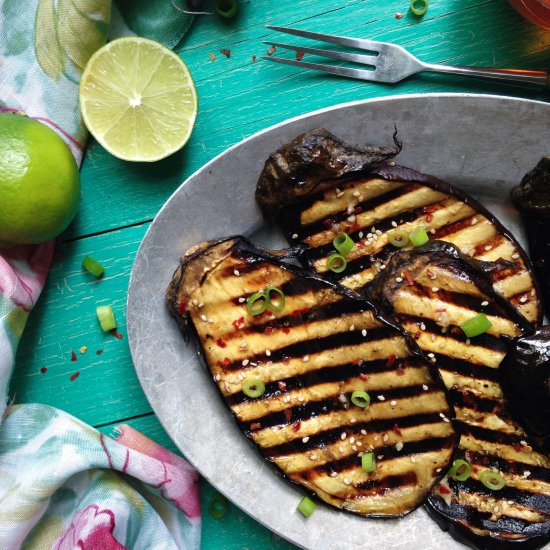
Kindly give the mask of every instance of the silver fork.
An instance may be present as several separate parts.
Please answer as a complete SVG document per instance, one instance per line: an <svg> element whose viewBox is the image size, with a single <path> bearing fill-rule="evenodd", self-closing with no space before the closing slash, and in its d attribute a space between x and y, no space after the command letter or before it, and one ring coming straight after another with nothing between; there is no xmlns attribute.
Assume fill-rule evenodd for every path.
<svg viewBox="0 0 550 550"><path fill-rule="evenodd" d="M537 86L547 90L550 89L550 74L544 71L509 69L501 69L424 63L411 54L401 46L390 43L325 34L278 26L268 26L266 28L284 33L349 47L370 52L373 55L358 54L285 44L267 40L265 44L298 52L311 54L368 65L369 69L358 69L277 57L261 56L264 60L323 72L356 79L389 83L396 83L414 74L424 71L470 76L509 81Z"/></svg>

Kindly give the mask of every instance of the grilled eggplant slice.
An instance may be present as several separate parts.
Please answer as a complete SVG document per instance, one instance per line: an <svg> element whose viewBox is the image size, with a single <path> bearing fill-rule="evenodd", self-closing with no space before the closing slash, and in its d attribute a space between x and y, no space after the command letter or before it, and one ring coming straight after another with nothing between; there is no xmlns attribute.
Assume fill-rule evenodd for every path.
<svg viewBox="0 0 550 550"><path fill-rule="evenodd" d="M413 170L397 166L382 154L359 170L337 171L323 170L324 163L339 164L340 148L332 148L326 130L314 130L297 138L272 155L267 162L257 184L256 198L264 212L279 212L278 220L291 244L302 243L308 245L307 262L316 271L353 289L364 289L384 264L391 252L395 251L388 238L398 230L409 234L415 227L424 226L432 239L444 240L458 246L463 253L477 259L490 261L501 258L512 262L491 274L494 288L504 296L531 322L540 322L542 313L529 259L511 234L485 208L463 192L444 182ZM332 241L339 233L348 233L356 244L349 254L347 269L338 275L327 268L327 256L334 251ZM340 145L345 148L347 165L355 155L362 157L364 149L348 145ZM303 143L318 143L311 156L300 154ZM301 182L304 171L308 174L308 185L297 186L294 181ZM274 170L274 159L287 170ZM315 139L318 132L323 139ZM310 156L321 161L312 162Z"/></svg>
<svg viewBox="0 0 550 550"><path fill-rule="evenodd" d="M435 369L424 361L412 340L399 326L380 316L372 305L345 289L338 291L329 283L253 246L241 236L220 241L205 243L184 255L166 293L167 306L184 330L192 327L199 340L210 374L244 434L254 442L266 458L280 468L287 478L301 485L335 507L366 516L394 517L406 514L423 502L448 465L456 442L456 435L450 422L450 410L444 388ZM252 316L247 311L247 298L270 285L280 288L285 294L285 309ZM257 398L248 397L243 390L243 384L260 379L266 391ZM367 390L372 401L367 409L349 402L354 390ZM365 452L376 453L376 472L368 473L362 470L361 456Z"/></svg>
<svg viewBox="0 0 550 550"><path fill-rule="evenodd" d="M525 175L520 184L512 190L512 198L516 207L523 213L523 221L527 230L530 254L541 285L547 316L550 316L550 155L543 158L532 171Z"/></svg>
<svg viewBox="0 0 550 550"><path fill-rule="evenodd" d="M511 415L501 387L499 366L505 355L510 339L529 327L528 322L498 294L492 289L490 273L502 270L504 266L478 262L462 255L454 245L439 241L432 241L422 247L394 254L385 269L369 285L369 295L394 315L439 370L454 407L455 415L454 425L461 437L455 458L467 461L474 469L470 478L464 481L449 479L436 487L428 501L430 508L439 514L439 521L473 541L477 548L499 548L506 543L526 542L533 547L540 547L550 540L550 459L536 448L537 441L529 437ZM459 326L479 313L484 313L492 325L486 333L468 340ZM483 470L498 471L506 483L501 490L488 489L481 481Z"/></svg>

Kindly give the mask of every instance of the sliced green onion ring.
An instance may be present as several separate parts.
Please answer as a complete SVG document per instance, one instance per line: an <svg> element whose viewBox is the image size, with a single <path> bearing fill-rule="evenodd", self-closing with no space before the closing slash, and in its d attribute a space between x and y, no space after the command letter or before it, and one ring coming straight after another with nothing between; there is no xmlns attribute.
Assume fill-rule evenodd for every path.
<svg viewBox="0 0 550 550"><path fill-rule="evenodd" d="M505 481L503 477L499 473L487 470L480 473L479 478L482 484L487 488L493 490L498 490L502 489L505 485Z"/></svg>
<svg viewBox="0 0 550 550"><path fill-rule="evenodd" d="M267 309L268 303L267 295L263 292L257 292L250 296L247 301L247 306L248 314L252 316L256 316L261 314Z"/></svg>
<svg viewBox="0 0 550 550"><path fill-rule="evenodd" d="M98 262L91 257L87 256L83 259L82 264L83 268L97 278L101 277L104 272L104 267Z"/></svg>
<svg viewBox="0 0 550 550"><path fill-rule="evenodd" d="M411 0L411 4L410 6L411 12L415 15L420 16L424 15L427 11L429 6L429 0Z"/></svg>
<svg viewBox="0 0 550 550"><path fill-rule="evenodd" d="M285 306L285 295L282 290L277 287L269 285L266 289L265 294L267 304L268 308L279 312L283 310ZM273 293L278 296L275 297L275 301L273 301L272 296Z"/></svg>
<svg viewBox="0 0 550 550"><path fill-rule="evenodd" d="M237 14L238 10L238 0L217 0L215 7L216 12L222 17L229 19L233 18Z"/></svg>
<svg viewBox="0 0 550 550"><path fill-rule="evenodd" d="M418 226L412 230L409 236L412 246L417 247L423 245L429 242L429 237L426 230L423 226Z"/></svg>
<svg viewBox="0 0 550 550"><path fill-rule="evenodd" d="M404 230L398 229L392 232L388 235L389 243L398 248L404 247L408 244L409 240L409 236Z"/></svg>
<svg viewBox="0 0 550 550"><path fill-rule="evenodd" d="M362 470L368 473L376 471L376 461L375 456L373 452L365 452L361 458Z"/></svg>
<svg viewBox="0 0 550 550"><path fill-rule="evenodd" d="M210 515L216 519L221 519L226 515L228 507L228 503L225 497L219 493L215 493L210 499L208 507Z"/></svg>
<svg viewBox="0 0 550 550"><path fill-rule="evenodd" d="M333 245L336 250L341 254L345 256L353 249L355 243L347 233L339 233L333 240Z"/></svg>
<svg viewBox="0 0 550 550"><path fill-rule="evenodd" d="M460 326L467 338L471 338L482 334L488 331L488 330L492 325L488 318L482 313L480 313L462 323Z"/></svg>
<svg viewBox="0 0 550 550"><path fill-rule="evenodd" d="M304 517L309 518L313 513L317 507L317 504L313 500L306 496L300 502L297 508L302 514Z"/></svg>
<svg viewBox="0 0 550 550"><path fill-rule="evenodd" d="M453 463L448 475L453 479L459 481L465 481L470 477L472 472L472 468L470 464L464 460L460 459L456 459Z"/></svg>
<svg viewBox="0 0 550 550"><path fill-rule="evenodd" d="M327 259L327 267L335 273L340 273L344 271L347 266L347 262L346 258L342 255L338 253L332 253Z"/></svg>
<svg viewBox="0 0 550 550"><path fill-rule="evenodd" d="M361 408L365 408L369 407L370 403L370 398L369 394L365 391L361 390L356 390L352 392L351 399L352 403L357 406Z"/></svg>
<svg viewBox="0 0 550 550"><path fill-rule="evenodd" d="M112 306L108 305L109 306L96 306L96 314L101 326L102 330L106 332L116 329L117 325L114 313Z"/></svg>
<svg viewBox="0 0 550 550"><path fill-rule="evenodd" d="M248 378L244 380L242 387L242 392L247 396L253 398L257 398L264 394L265 390L265 385L260 379L256 378Z"/></svg>

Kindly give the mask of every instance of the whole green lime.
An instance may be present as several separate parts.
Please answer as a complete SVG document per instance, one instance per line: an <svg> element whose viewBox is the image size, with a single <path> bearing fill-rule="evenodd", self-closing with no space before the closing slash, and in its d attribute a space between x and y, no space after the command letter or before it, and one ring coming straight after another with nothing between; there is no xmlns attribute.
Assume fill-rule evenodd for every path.
<svg viewBox="0 0 550 550"><path fill-rule="evenodd" d="M56 132L40 122L19 114L5 113L0 115L0 246L40 243L52 239L64 230L75 216L80 195L80 184L78 166L69 148Z"/></svg>

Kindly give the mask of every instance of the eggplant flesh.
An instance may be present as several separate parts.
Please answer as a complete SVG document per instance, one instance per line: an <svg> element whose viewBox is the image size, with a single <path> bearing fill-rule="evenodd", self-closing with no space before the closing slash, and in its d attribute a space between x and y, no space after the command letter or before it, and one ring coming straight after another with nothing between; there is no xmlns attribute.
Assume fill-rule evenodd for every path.
<svg viewBox="0 0 550 550"><path fill-rule="evenodd" d="M407 168L396 166L392 160L381 155L361 170L342 172L334 171L327 173L319 162L311 163L306 155L301 155L299 145L306 137L300 136L270 156L287 169L282 176L267 162L257 184L256 199L264 212L278 213L277 219L290 243L306 244L305 263L325 277L357 290L364 289L381 269L395 248L389 241L399 230L407 235L418 226L425 227L431 239L443 240L456 245L463 253L476 259L490 261L502 259L510 262L490 274L494 288L532 323L541 322L542 310L529 259L516 240L489 211L467 194L440 180ZM356 245L347 255L348 265L344 272L336 274L330 271L326 259L334 250L332 240L340 233L348 233ZM308 141L316 141L315 156L325 162L338 163L340 150L331 148L326 130L313 130L305 134ZM293 174L301 181L300 176L307 169L310 183L297 189L293 182ZM363 147L346 146L346 159L362 155ZM316 133L322 134L323 139L315 140Z"/></svg>
<svg viewBox="0 0 550 550"><path fill-rule="evenodd" d="M546 449L550 448L550 326L544 326L539 328L530 330L524 333L510 345L509 350L500 367L502 374L504 390L516 417L520 419L528 432L535 436L545 438L544 444Z"/></svg>
<svg viewBox="0 0 550 550"><path fill-rule="evenodd" d="M389 319L378 314L375 307L368 301L283 261L281 257L257 249L241 236L199 245L183 256L166 293L167 307L185 333L193 332L197 338L210 375L243 433L255 443L265 458L277 466L286 477L335 507L364 516L394 517L406 514L422 503L448 467L457 439L450 420L451 412L444 387L435 368L425 360L409 335ZM248 298L269 285L282 289L285 296L284 310L278 311L271 304L263 314L251 316L247 309ZM261 379L266 391L257 398L248 397L243 390L244 382ZM367 390L372 401L367 409L357 406L349 399L354 390ZM369 473L363 471L360 458L363 452L374 452L376 459L376 471Z"/></svg>
<svg viewBox="0 0 550 550"><path fill-rule="evenodd" d="M478 262L462 255L458 249L448 243L433 241L421 247L395 253L384 270L371 283L368 294L398 321L415 339L418 345L438 369L447 388L455 413L454 425L461 437L454 458L467 461L472 467L472 474L466 481L459 481L446 478L435 487L426 504L438 517L438 522L476 548L501 548L522 543L537 549L550 541L550 459L512 416L501 386L500 364L505 356L510 340L529 328L527 321L494 290L487 274L491 272L490 264ZM468 339L459 325L482 312L492 324L487 332ZM501 490L490 490L480 481L483 470L496 471L503 477L505 484Z"/></svg>
<svg viewBox="0 0 550 550"><path fill-rule="evenodd" d="M550 317L550 155L543 158L532 171L525 175L520 184L512 190L512 198L516 208L522 212L523 221L527 231L530 255L533 263L535 272L538 276L545 304L546 315Z"/></svg>

